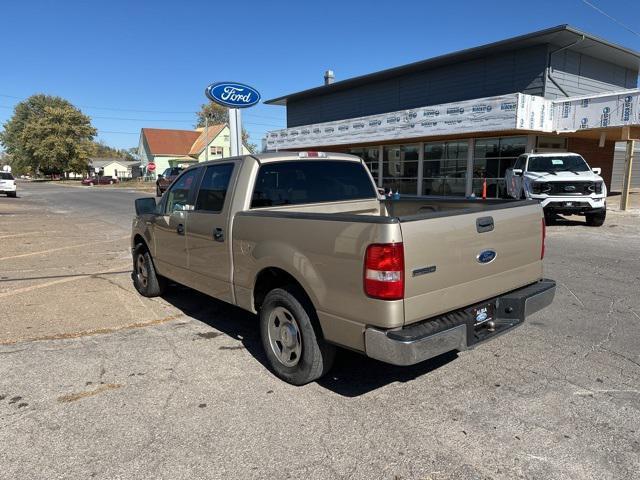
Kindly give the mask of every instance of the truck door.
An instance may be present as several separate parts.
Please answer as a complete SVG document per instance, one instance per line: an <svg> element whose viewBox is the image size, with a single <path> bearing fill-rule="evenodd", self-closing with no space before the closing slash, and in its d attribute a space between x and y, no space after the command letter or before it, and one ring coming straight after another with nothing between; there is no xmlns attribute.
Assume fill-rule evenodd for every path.
<svg viewBox="0 0 640 480"><path fill-rule="evenodd" d="M185 172L169 189L164 206L163 214L155 217L154 232L155 253L154 259L162 274L183 284L185 278L188 278L187 265L186 238L186 214L192 209L196 191L197 181L202 169L193 169Z"/></svg>
<svg viewBox="0 0 640 480"><path fill-rule="evenodd" d="M224 301L232 302L231 243L229 228L229 212L231 201L230 185L234 184L238 169L237 162L232 161L213 165L206 167L198 190L194 209L187 213L187 229L186 240L188 259L188 266L191 277L190 286Z"/></svg>

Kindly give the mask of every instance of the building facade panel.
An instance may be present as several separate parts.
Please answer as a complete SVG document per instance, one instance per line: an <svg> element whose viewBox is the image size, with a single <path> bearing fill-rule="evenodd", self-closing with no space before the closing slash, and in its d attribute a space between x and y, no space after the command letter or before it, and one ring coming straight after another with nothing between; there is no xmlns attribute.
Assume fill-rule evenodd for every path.
<svg viewBox="0 0 640 480"><path fill-rule="evenodd" d="M357 87L322 95L290 101L287 105L287 123L289 127L326 122L431 105L511 93L518 91L543 96L543 85L542 78L546 64L547 48L543 45L502 53L497 55L439 67L419 72L402 75L391 79L376 81Z"/></svg>
<svg viewBox="0 0 640 480"><path fill-rule="evenodd" d="M629 88L636 88L638 72L601 60L574 51L566 50L555 54L551 52L551 67L550 72L553 78L569 96L579 96L623 90ZM552 81L547 81L544 97L553 99L566 97ZM636 81L629 81L634 77ZM551 47L551 51L557 47Z"/></svg>

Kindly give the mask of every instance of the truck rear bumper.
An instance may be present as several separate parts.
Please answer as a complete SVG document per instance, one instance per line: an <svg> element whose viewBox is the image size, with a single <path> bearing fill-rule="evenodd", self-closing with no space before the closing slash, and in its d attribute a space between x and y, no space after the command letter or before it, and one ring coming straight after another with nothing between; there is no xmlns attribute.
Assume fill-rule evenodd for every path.
<svg viewBox="0 0 640 480"><path fill-rule="evenodd" d="M480 343L491 339L523 323L525 318L551 304L555 294L556 284L554 280L544 279L538 282L481 303L494 305L494 317L492 321L476 324L475 305L431 319L416 323L398 330L386 330L370 327L365 330L365 347L367 356L393 365L412 365L453 350L466 350Z"/></svg>

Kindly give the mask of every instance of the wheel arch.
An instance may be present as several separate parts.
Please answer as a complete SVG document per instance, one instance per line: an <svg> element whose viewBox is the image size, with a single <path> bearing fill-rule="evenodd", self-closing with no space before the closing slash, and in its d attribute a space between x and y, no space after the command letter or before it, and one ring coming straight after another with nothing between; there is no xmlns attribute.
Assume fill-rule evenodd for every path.
<svg viewBox="0 0 640 480"><path fill-rule="evenodd" d="M267 294L272 290L276 288L292 287L302 294L309 303L315 310L315 305L311 297L300 281L291 274L283 269L278 267L265 267L256 276L254 283L253 294L253 304L255 311L259 311L262 304Z"/></svg>
<svg viewBox="0 0 640 480"><path fill-rule="evenodd" d="M133 242L134 249L137 245L142 244L147 251L151 251L150 250L146 240L141 234L138 233L134 235Z"/></svg>

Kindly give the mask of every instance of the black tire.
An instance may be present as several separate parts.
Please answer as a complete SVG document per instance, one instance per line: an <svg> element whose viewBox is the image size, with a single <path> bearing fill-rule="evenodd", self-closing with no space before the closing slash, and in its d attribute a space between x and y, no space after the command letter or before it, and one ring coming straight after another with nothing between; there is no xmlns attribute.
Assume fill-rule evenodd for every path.
<svg viewBox="0 0 640 480"><path fill-rule="evenodd" d="M156 195L157 197L161 197L162 196L162 192L159 185L157 183L156 185Z"/></svg>
<svg viewBox="0 0 640 480"><path fill-rule="evenodd" d="M553 225L556 223L557 215L554 213L545 211L544 214L545 225L548 226Z"/></svg>
<svg viewBox="0 0 640 480"><path fill-rule="evenodd" d="M273 289L266 296L259 312L261 336L263 347L271 369L281 379L291 384L300 386L321 378L331 369L335 356L335 346L329 344L324 341L315 310L305 294L295 287ZM272 347L272 336L279 314L284 311L289 313L297 330L300 352L296 359L288 358L292 362L297 360L294 365L286 365L281 358L284 349L277 355L277 340ZM287 325L292 325L290 318ZM283 336L280 343L285 341Z"/></svg>
<svg viewBox="0 0 640 480"><path fill-rule="evenodd" d="M586 225L594 227L599 227L603 225L605 221L606 217L606 209L605 211L594 213L585 213Z"/></svg>
<svg viewBox="0 0 640 480"><path fill-rule="evenodd" d="M133 259L133 268L132 277L135 288L140 294L146 297L156 297L162 295L165 291L167 282L165 278L157 274L153 262L152 258L148 250L144 244L139 244L134 248Z"/></svg>
<svg viewBox="0 0 640 480"><path fill-rule="evenodd" d="M9 192L8 194L7 192L7 197L16 198L17 196L17 192Z"/></svg>

